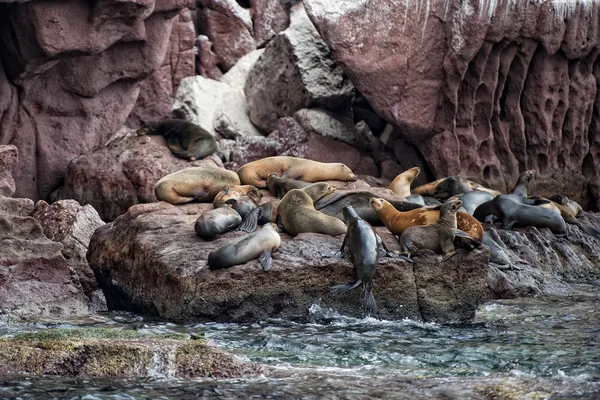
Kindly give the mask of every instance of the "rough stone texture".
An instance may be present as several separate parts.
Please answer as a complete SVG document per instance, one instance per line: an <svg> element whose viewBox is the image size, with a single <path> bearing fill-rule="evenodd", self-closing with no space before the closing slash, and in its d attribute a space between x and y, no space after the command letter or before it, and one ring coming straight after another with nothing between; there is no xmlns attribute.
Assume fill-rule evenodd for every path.
<svg viewBox="0 0 600 400"><path fill-rule="evenodd" d="M168 174L191 166L206 165L222 166L222 161L214 154L202 160L191 162L174 157L166 146L166 142L162 136L125 137L115 139L106 146L92 153L74 159L69 165L65 181L65 185L52 194L52 200L73 199L84 205L91 204L104 221L111 221L125 212L133 204L156 201L154 186L157 180ZM125 128L121 132L130 134L134 132Z"/></svg>
<svg viewBox="0 0 600 400"><path fill-rule="evenodd" d="M76 200L61 200L50 205L41 199L37 203L31 216L37 220L41 225L45 235L50 239L63 244L62 254L65 258L69 267L74 274L76 279L81 285L85 294L91 301L94 292L99 288L93 272L89 267L86 256L90 239L96 229L104 224L95 209L91 205L81 206Z"/></svg>
<svg viewBox="0 0 600 400"><path fill-rule="evenodd" d="M177 91L176 99L173 108L174 115L180 118L188 120L200 126L214 135L219 134L225 138L234 139L239 136L260 136L261 132L253 125L248 116L246 98L242 91L235 89L224 83L199 76L184 78Z"/></svg>
<svg viewBox="0 0 600 400"><path fill-rule="evenodd" d="M139 82L150 75L162 65L171 33L172 17L189 2L181 0L107 1L95 2L67 0L59 2L39 1L0 4L0 55L0 144L14 144L19 150L19 166L14 170L18 197L45 198L60 185L70 160L97 147L122 126L134 105L139 92Z"/></svg>
<svg viewBox="0 0 600 400"><path fill-rule="evenodd" d="M12 145L7 146L0 146L0 196L12 197L15 192L15 182L12 174L18 159L18 151L16 147Z"/></svg>
<svg viewBox="0 0 600 400"><path fill-rule="evenodd" d="M320 109L302 109L294 113L293 117L306 132L319 134L324 137L341 141L360 149L365 149L368 142L367 138L363 137L353 124L351 119L347 119L328 111Z"/></svg>
<svg viewBox="0 0 600 400"><path fill-rule="evenodd" d="M212 50L212 44L207 36L203 35L199 35L196 41L196 46L198 50L197 61L197 74L208 78L217 80L221 78L223 74L218 65L218 61L216 56Z"/></svg>
<svg viewBox="0 0 600 400"><path fill-rule="evenodd" d="M511 265L519 270L500 270L495 267L491 266L488 279L489 292L487 298L507 298L527 296L539 294L552 294L563 295L571 292L567 282L596 280L600 278L600 240L591 237L573 225L567 225L569 239L556 239L548 229L539 230L533 227L519 228L514 231L507 231L492 227L488 232L493 240L503 248L510 261ZM598 229L600 228L600 214L584 213L579 219Z"/></svg>
<svg viewBox="0 0 600 400"><path fill-rule="evenodd" d="M291 115L299 109L311 107L323 107L329 109L335 109L350 104L353 87L341 69L331 60L329 50L308 18L302 4L297 4L292 9L290 26L278 35L267 45L263 54L255 64L248 77L245 89L250 117L254 124L267 133L275 129L279 118Z"/></svg>
<svg viewBox="0 0 600 400"><path fill-rule="evenodd" d="M33 218L7 214L0 214L0 265L0 314L7 314L12 318L51 317L86 315L88 311L87 299L78 285L72 281L69 265L61 253L63 245L46 237L38 221Z"/></svg>
<svg viewBox="0 0 600 400"><path fill-rule="evenodd" d="M212 45L212 51L216 57L218 67L223 73L227 72L242 57L256 48L256 43L252 35L253 31L252 20L250 14L250 10L244 8L235 0L197 0L198 29L200 33L208 37Z"/></svg>
<svg viewBox="0 0 600 400"><path fill-rule="evenodd" d="M280 0L250 0L254 34L254 38L259 48L265 45L278 33L286 29L289 24L289 16L282 6Z"/></svg>
<svg viewBox="0 0 600 400"><path fill-rule="evenodd" d="M220 81L227 84L233 88L244 91L246 81L250 71L260 56L264 53L264 49L258 49L249 53L243 57L225 74L220 79Z"/></svg>
<svg viewBox="0 0 600 400"><path fill-rule="evenodd" d="M392 0L305 0L305 6L308 14L331 50L333 56L378 114L399 128L400 137L417 148L424 158L433 178L459 174L499 190L511 188L521 170L538 169L538 191L542 196L562 192L596 209L600 208L600 134L598 93L600 32L600 3L591 1L458 1L399 2Z"/></svg>
<svg viewBox="0 0 600 400"><path fill-rule="evenodd" d="M0 339L0 373L4 375L13 374L38 374L100 378L104 377L201 378L232 378L251 375L257 375L263 370L255 363L244 361L209 344L203 339L190 340L186 334L167 334L163 335L145 334L130 330L88 328L90 329L52 329Z"/></svg>
<svg viewBox="0 0 600 400"><path fill-rule="evenodd" d="M259 267L256 260L221 271L210 271L206 265L207 254L243 232L230 232L211 242L204 241L195 235L193 227L199 213L212 207L208 204L175 206L162 202L135 206L112 223L98 229L92 239L88 258L107 297L109 308L139 311L177 320L199 320L247 322L273 317L307 321L310 306L315 304L334 309L345 315L362 316L363 308L360 290L336 295L327 289L330 284L354 281L354 268L349 260L323 258L324 254L338 250L343 238L317 234L301 234L294 238L282 233L282 246L274 253L272 269L266 273ZM472 318L485 290L488 254L486 250L469 252L463 251L443 265L445 285L438 284L425 294L418 290L421 275L428 281L434 280L419 269L442 268L433 266L437 260L420 260L412 264L389 258L382 259L375 273L375 297L378 303L377 317L387 319L413 318L446 322L453 320L468 321ZM399 245L390 234L378 229L384 240L394 251Z"/></svg>
<svg viewBox="0 0 600 400"><path fill-rule="evenodd" d="M176 92L182 79L189 76L195 75L195 56L194 52L195 34L191 13L189 9L184 9L173 20L171 34L167 51L161 66L150 76L141 83L139 96L136 103L127 120L127 125L131 127L136 128L148 121L168 117L171 112Z"/></svg>

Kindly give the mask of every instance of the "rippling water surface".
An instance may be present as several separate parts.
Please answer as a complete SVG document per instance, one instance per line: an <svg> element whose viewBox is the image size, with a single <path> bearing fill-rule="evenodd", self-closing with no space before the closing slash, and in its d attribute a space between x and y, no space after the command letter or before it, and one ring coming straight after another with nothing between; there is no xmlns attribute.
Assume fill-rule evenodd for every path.
<svg viewBox="0 0 600 400"><path fill-rule="evenodd" d="M554 298L522 299L487 303L481 306L475 323L463 326L444 326L407 320L397 322L342 317L329 310L312 307L313 323L299 324L277 320L248 324L220 324L212 323L177 325L126 313L110 313L103 322L78 321L77 325L100 326L160 333L177 332L201 334L221 348L266 366L264 377L238 380L125 379L74 379L50 377L1 377L0 398L75 398L98 399L163 398L367 398L382 397L403 399L426 398L471 399L600 399L600 287L580 286L585 293L577 296ZM33 331L57 325L41 324L0 325L0 336L26 331Z"/></svg>

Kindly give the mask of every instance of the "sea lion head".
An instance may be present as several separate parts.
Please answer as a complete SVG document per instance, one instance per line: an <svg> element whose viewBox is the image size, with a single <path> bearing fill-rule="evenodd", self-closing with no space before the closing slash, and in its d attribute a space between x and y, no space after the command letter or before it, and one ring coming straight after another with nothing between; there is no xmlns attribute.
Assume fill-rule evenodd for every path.
<svg viewBox="0 0 600 400"><path fill-rule="evenodd" d="M358 219L359 217L357 213L355 211L352 206L348 205L346 205L345 207L344 205L342 212L344 221L348 224L348 222L354 219Z"/></svg>
<svg viewBox="0 0 600 400"><path fill-rule="evenodd" d="M309 185L302 189L306 193L313 199L313 203L325 196L333 193L336 189L335 187L325 182L314 183Z"/></svg>
<svg viewBox="0 0 600 400"><path fill-rule="evenodd" d="M455 213L459 211L459 210L462 206L462 200L456 199L454 200L450 200L444 203L441 207L440 211L440 215L443 215L449 213Z"/></svg>
<svg viewBox="0 0 600 400"><path fill-rule="evenodd" d="M569 201L569 199L567 196L563 195L556 195L552 197L552 200L559 204L564 206L568 205Z"/></svg>
<svg viewBox="0 0 600 400"><path fill-rule="evenodd" d="M338 167L341 171L343 176L347 178L345 179L350 182L354 182L358 180L356 176L349 167L342 163L336 163L337 169Z"/></svg>
<svg viewBox="0 0 600 400"><path fill-rule="evenodd" d="M151 135L154 133L156 124L152 122L145 122L136 132L137 136Z"/></svg>
<svg viewBox="0 0 600 400"><path fill-rule="evenodd" d="M376 198L372 197L369 201L373 209L376 211L382 210L385 206L387 202L387 201L382 198Z"/></svg>
<svg viewBox="0 0 600 400"><path fill-rule="evenodd" d="M529 183L534 179L536 174L536 170L528 170L524 172L523 172L521 176L524 182L525 183Z"/></svg>
<svg viewBox="0 0 600 400"><path fill-rule="evenodd" d="M413 181L417 178L421 171L422 170L418 167L414 167L405 171L401 174L400 175L404 176L408 184L412 184Z"/></svg>

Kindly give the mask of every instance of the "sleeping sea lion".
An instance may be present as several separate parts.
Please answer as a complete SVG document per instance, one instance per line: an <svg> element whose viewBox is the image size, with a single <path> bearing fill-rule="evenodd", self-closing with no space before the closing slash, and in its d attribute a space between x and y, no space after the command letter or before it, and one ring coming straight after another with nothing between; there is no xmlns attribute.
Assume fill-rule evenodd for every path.
<svg viewBox="0 0 600 400"><path fill-rule="evenodd" d="M222 269L245 263L251 260L258 258L261 265L264 271L268 271L272 263L271 253L279 248L281 239L275 224L271 223L263 226L263 228L255 232L231 240L221 247L209 253L208 258L208 265L211 270Z"/></svg>
<svg viewBox="0 0 600 400"><path fill-rule="evenodd" d="M450 200L442 205L439 214L439 220L432 224L419 226L412 226L403 231L399 241L401 246L401 254L406 254L409 259L412 254L420 254L443 253L442 263L456 254L454 243L455 236L464 237L470 239L472 238L463 231L455 228L457 224L456 215L463 203L459 200Z"/></svg>
<svg viewBox="0 0 600 400"><path fill-rule="evenodd" d="M278 221L290 235L295 236L300 233L309 232L321 233L336 236L346 232L346 225L340 220L322 213L316 210L313 205L314 201L334 191L336 188L324 182L310 185L303 189L294 189L289 191L282 199L278 209Z"/></svg>
<svg viewBox="0 0 600 400"><path fill-rule="evenodd" d="M167 145L173 154L177 157L192 161L202 159L209 155L213 154L217 149L217 143L214 137L208 132L199 126L191 122L179 119L171 119L167 120L159 120L146 123L136 131L139 136L148 135L161 135L166 139Z"/></svg>
<svg viewBox="0 0 600 400"><path fill-rule="evenodd" d="M350 253L352 262L355 268L357 280L352 283L344 285L335 285L330 287L331 290L339 293L351 290L362 284L364 293L364 300L365 314L368 315L376 311L376 304L372 290L372 280L376 266L379 260L380 252L386 255L392 255L386 248L382 240L369 224L358 216L351 206L345 206L343 210L344 221L347 227L347 232L344 238L340 251L327 257L336 257L343 258L349 251Z"/></svg>
<svg viewBox="0 0 600 400"><path fill-rule="evenodd" d="M262 195L258 189L251 185L233 186L228 185L223 188L215 197L213 201L214 209L223 206L228 200L233 199L238 199L249 194L251 192Z"/></svg>
<svg viewBox="0 0 600 400"><path fill-rule="evenodd" d="M270 192L275 196L281 199L287 192L293 189L301 189L311 184L310 183L298 180L287 178L281 178L278 174L274 173L270 173L267 178L267 186Z"/></svg>
<svg viewBox="0 0 600 400"><path fill-rule="evenodd" d="M564 195L554 195L549 199L562 206L567 210L576 218L583 210L581 206L576 202L570 199Z"/></svg>
<svg viewBox="0 0 600 400"><path fill-rule="evenodd" d="M277 219L278 208L281 200L277 199L266 203L264 203L252 210L244 217L244 221L237 229L247 232L254 232L257 226L272 222L275 223Z"/></svg>
<svg viewBox="0 0 600 400"><path fill-rule="evenodd" d="M301 158L284 156L277 156L275 157L268 157L245 164L238 170L238 174L242 183L254 185L258 188L266 188L267 184L266 180L270 173L275 173L284 178L289 178L309 182L316 182L330 180L335 180L355 182L357 178L347 166L341 163L323 163L311 160Z"/></svg>
<svg viewBox="0 0 600 400"><path fill-rule="evenodd" d="M195 232L201 237L206 240L212 240L218 235L234 229L242 223L242 218L238 212L226 206L217 208L203 212L198 218L195 224Z"/></svg>
<svg viewBox="0 0 600 400"><path fill-rule="evenodd" d="M217 194L227 185L240 185L239 179L236 173L225 169L211 166L199 166L184 169L167 175L157 181L155 185L155 195L159 201L166 201L172 204L183 204L194 200L203 201L212 201Z"/></svg>

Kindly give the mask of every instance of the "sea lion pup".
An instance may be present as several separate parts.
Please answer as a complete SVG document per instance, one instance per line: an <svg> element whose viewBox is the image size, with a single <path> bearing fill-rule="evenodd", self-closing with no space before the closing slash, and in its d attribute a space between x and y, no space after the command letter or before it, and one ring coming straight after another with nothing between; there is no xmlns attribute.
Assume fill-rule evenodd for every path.
<svg viewBox="0 0 600 400"><path fill-rule="evenodd" d="M213 203L214 208L220 207L226 204L227 200L234 199L238 199L249 194L251 192L259 194L259 190L255 187L251 185L233 186L228 185L223 188L214 198ZM262 194L259 195L262 197Z"/></svg>
<svg viewBox="0 0 600 400"><path fill-rule="evenodd" d="M222 206L202 213L198 218L194 227L197 234L205 240L212 240L218 235L234 229L242 223L242 218L237 211L226 206Z"/></svg>
<svg viewBox="0 0 600 400"><path fill-rule="evenodd" d="M270 173L267 178L267 186L270 192L275 196L281 199L287 192L293 189L301 189L311 184L310 183L298 180L287 178L281 178L278 174L274 173Z"/></svg>
<svg viewBox="0 0 600 400"><path fill-rule="evenodd" d="M208 266L212 270L227 268L244 263L257 258L264 271L268 271L272 263L271 253L279 248L281 239L275 224L269 223L258 231L233 239L220 248L209 253L208 258Z"/></svg>
<svg viewBox="0 0 600 400"><path fill-rule="evenodd" d="M439 220L433 224L420 226L412 226L403 231L399 241L401 246L401 254L406 254L409 259L412 254L422 254L443 253L442 263L456 254L454 243L455 236L472 239L468 234L456 228L456 214L458 210L462 205L461 200L452 200L445 203L441 206Z"/></svg>
<svg viewBox="0 0 600 400"><path fill-rule="evenodd" d="M315 209L323 213L337 218L343 221L343 208L348 205L352 206L357 215L372 225L382 226L382 222L377 214L370 204L370 198L378 196L368 191L349 191L337 190L331 194L323 197L316 201L314 205ZM416 209L421 207L421 205L406 201L387 198L387 200L399 210L406 211Z"/></svg>
<svg viewBox="0 0 600 400"><path fill-rule="evenodd" d="M278 208L281 200L277 199L266 203L264 203L252 210L244 217L244 221L239 225L238 230L249 232L254 232L257 226L272 222L275 223L277 219Z"/></svg>
<svg viewBox="0 0 600 400"><path fill-rule="evenodd" d="M336 236L346 232L346 225L340 220L322 213L316 210L313 205L315 200L334 191L336 188L324 182L310 185L303 189L294 189L289 191L282 199L278 209L278 221L290 235L295 236L301 233L310 232L321 233Z"/></svg>
<svg viewBox="0 0 600 400"><path fill-rule="evenodd" d="M203 202L212 201L217 194L224 186L231 185L240 185L239 179L236 173L225 169L211 166L199 166L184 169L167 175L158 180L155 185L155 195L159 201L166 201L172 204L181 204L190 202L196 200Z"/></svg>
<svg viewBox="0 0 600 400"><path fill-rule="evenodd" d="M336 285L330 286L331 290L339 293L351 290L362 284L364 293L364 300L365 314L368 315L376 311L376 303L372 291L372 279L381 252L386 255L393 256L386 248L382 240L369 224L358 216L351 206L345 206L343 210L344 221L347 227L347 232L345 236L340 250L332 255L327 255L324 257L330 257L343 258L349 252L356 272L357 280L352 283L344 285Z"/></svg>
<svg viewBox="0 0 600 400"><path fill-rule="evenodd" d="M191 161L202 159L214 153L217 149L217 143L214 137L208 132L199 126L191 122L179 119L169 119L167 120L159 120L146 123L136 131L139 136L148 135L161 135L166 139L168 147L176 157L186 159Z"/></svg>
<svg viewBox="0 0 600 400"><path fill-rule="evenodd" d="M430 225L437 222L440 218L441 210L421 208L405 212L398 211L387 201L381 198L371 198L371 205L378 215L384 224L392 234L399 236L407 229L414 226ZM455 217L456 223L454 227L467 233L469 237L475 240L475 245L478 245L483 239L483 227L479 221L466 213L458 212ZM443 204L442 207L449 202L456 204L456 200L450 200Z"/></svg>
<svg viewBox="0 0 600 400"><path fill-rule="evenodd" d="M311 160L301 158L284 156L276 156L274 157L268 157L245 164L238 170L238 174L242 183L254 185L258 188L266 188L267 184L266 180L269 174L274 172L283 178L288 178L310 182L316 182L330 180L335 180L355 182L357 178L347 166L341 163L323 163Z"/></svg>
<svg viewBox="0 0 600 400"><path fill-rule="evenodd" d="M554 195L549 199L562 206L568 211L576 218L583 210L581 206L576 201L570 200L567 196L563 195Z"/></svg>

